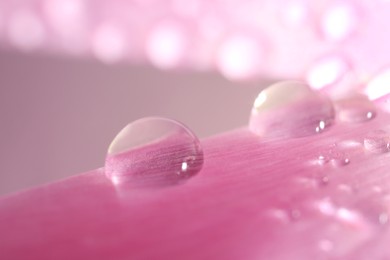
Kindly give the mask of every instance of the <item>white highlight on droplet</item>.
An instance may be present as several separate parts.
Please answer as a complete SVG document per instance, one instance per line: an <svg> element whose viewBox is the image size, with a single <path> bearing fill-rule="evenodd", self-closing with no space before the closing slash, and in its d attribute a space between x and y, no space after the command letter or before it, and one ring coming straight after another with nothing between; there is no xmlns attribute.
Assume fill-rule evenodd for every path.
<svg viewBox="0 0 390 260"><path fill-rule="evenodd" d="M357 12L351 4L341 2L336 4L332 6L327 10L325 12L323 16L321 21L321 25L324 36L327 40L334 41L338 41L346 39L352 32L356 29L358 20L358 16Z"/></svg>
<svg viewBox="0 0 390 260"><path fill-rule="evenodd" d="M325 121L321 120L319 123L319 124L316 128L316 132L319 133L321 132L325 129L326 125Z"/></svg>
<svg viewBox="0 0 390 260"><path fill-rule="evenodd" d="M179 65L183 60L188 44L188 40L185 33L184 29L177 23L170 21L167 21L157 24L151 31L146 43L146 53L148 57L152 64L161 69L171 69Z"/></svg>
<svg viewBox="0 0 390 260"><path fill-rule="evenodd" d="M236 34L229 37L223 42L218 51L216 63L217 67L222 74L229 79L234 80L240 80L249 78L257 75L261 70L262 63L264 60L264 54L263 47L260 42L254 39L254 38L247 35L240 34Z"/></svg>
<svg viewBox="0 0 390 260"><path fill-rule="evenodd" d="M108 24L103 24L97 28L93 36L92 43L92 49L97 58L104 62L108 63L112 63L117 61L121 59L125 55L125 51L126 45L124 35L122 30L115 26L107 23Z"/></svg>
<svg viewBox="0 0 390 260"><path fill-rule="evenodd" d="M340 80L347 73L349 69L349 65L344 59L339 56L335 55L331 55L318 60L311 66L306 75L306 80L311 87L318 90L323 88L329 85L334 84Z"/></svg>
<svg viewBox="0 0 390 260"><path fill-rule="evenodd" d="M187 171L188 167L188 163L187 162L183 162L181 167L182 171L185 171L183 172Z"/></svg>
<svg viewBox="0 0 390 260"><path fill-rule="evenodd" d="M45 33L43 25L39 18L35 13L30 10L25 9L21 9L12 14L9 20L8 35L11 42L17 47L23 50L27 51L35 49L42 45L45 37Z"/></svg>

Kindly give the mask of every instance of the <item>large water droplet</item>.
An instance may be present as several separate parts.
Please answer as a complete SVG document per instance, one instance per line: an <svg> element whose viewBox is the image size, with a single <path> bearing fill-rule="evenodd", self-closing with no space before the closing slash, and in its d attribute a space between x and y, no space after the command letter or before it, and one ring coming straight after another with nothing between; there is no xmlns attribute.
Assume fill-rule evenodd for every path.
<svg viewBox="0 0 390 260"><path fill-rule="evenodd" d="M368 134L364 139L364 146L366 150L376 153L384 153L389 151L390 147L390 136L386 131L382 130L376 130L369 133Z"/></svg>
<svg viewBox="0 0 390 260"><path fill-rule="evenodd" d="M338 120L346 122L362 122L367 121L373 119L376 115L376 110L375 106L366 96L362 95L356 95L345 99L339 100L335 102L335 107L337 114Z"/></svg>
<svg viewBox="0 0 390 260"><path fill-rule="evenodd" d="M189 129L182 124L173 120L154 117L149 118L145 118L135 121L128 125L118 134L110 145L106 159L105 167L106 175L116 184L130 181L141 185L172 184L188 178L199 172L203 164L203 154L199 140Z"/></svg>
<svg viewBox="0 0 390 260"><path fill-rule="evenodd" d="M287 81L272 85L261 92L255 101L252 110L249 125L251 131L261 136L274 138L293 137L300 137L315 134L321 132L332 123L334 116L334 112L332 104L328 98L315 91L311 90L309 86L297 81Z"/></svg>

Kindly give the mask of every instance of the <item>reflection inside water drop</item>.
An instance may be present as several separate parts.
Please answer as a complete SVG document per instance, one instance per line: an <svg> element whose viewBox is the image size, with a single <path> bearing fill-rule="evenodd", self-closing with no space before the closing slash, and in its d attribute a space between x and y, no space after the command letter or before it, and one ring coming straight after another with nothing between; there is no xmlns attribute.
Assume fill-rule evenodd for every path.
<svg viewBox="0 0 390 260"><path fill-rule="evenodd" d="M136 183L142 185L167 184L177 183L194 175L199 172L203 164L203 154L199 140L187 127L173 120L161 118L145 118L136 121L128 125L118 134L110 145L106 159L105 167L106 175L111 179L114 184L120 184L126 182Z"/></svg>
<svg viewBox="0 0 390 260"><path fill-rule="evenodd" d="M376 130L367 134L367 135L364 139L364 145L365 149L371 152L378 153L385 153L389 151L390 147L390 137L389 133L383 130Z"/></svg>
<svg viewBox="0 0 390 260"><path fill-rule="evenodd" d="M376 109L374 103L369 100L366 96L362 95L356 95L351 97L336 101L335 106L337 117L340 121L349 122L364 122L373 119L376 115Z"/></svg>
<svg viewBox="0 0 390 260"><path fill-rule="evenodd" d="M260 136L273 138L300 137L323 132L333 122L334 116L334 112L332 104L328 98L312 90L306 84L296 81L287 81L272 85L260 93L254 103L251 114L249 125L250 130Z"/></svg>

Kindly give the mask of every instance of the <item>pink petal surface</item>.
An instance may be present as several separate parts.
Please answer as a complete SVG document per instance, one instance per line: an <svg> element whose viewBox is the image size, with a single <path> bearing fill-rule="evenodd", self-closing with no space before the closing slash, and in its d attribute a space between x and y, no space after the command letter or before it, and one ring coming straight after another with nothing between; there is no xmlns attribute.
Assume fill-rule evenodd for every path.
<svg viewBox="0 0 390 260"><path fill-rule="evenodd" d="M390 257L388 224L389 208L389 176L387 164L390 153L373 153L363 147L364 139L370 131L379 129L389 131L390 115L379 112L375 119L361 124L339 122L323 133L306 137L267 142L244 128L202 140L205 162L201 172L183 184L162 187L140 188L113 185L105 176L102 168L54 183L4 197L0 201L0 255L2 259L211 259L386 259ZM349 164L317 164L317 156L335 144L348 159Z"/></svg>

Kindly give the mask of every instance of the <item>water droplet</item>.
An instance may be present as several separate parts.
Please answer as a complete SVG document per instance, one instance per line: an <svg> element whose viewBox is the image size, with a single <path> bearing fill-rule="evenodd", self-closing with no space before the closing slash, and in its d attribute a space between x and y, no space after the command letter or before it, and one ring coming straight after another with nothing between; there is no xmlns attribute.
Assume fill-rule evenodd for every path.
<svg viewBox="0 0 390 260"><path fill-rule="evenodd" d="M321 165L325 165L329 164L336 167L348 165L350 162L350 160L345 152L336 144L334 144L328 148L323 151L318 157L318 164Z"/></svg>
<svg viewBox="0 0 390 260"><path fill-rule="evenodd" d="M328 185L329 183L329 177L327 176L323 176L318 179L318 183L319 187L323 187Z"/></svg>
<svg viewBox="0 0 390 260"><path fill-rule="evenodd" d="M346 122L362 122L367 121L373 119L376 115L376 110L375 106L366 96L362 95L356 95L351 97L339 100L335 102L335 107L337 114L338 120Z"/></svg>
<svg viewBox="0 0 390 260"><path fill-rule="evenodd" d="M370 132L364 139L364 145L365 149L371 152L378 153L384 153L389 151L390 147L390 136L386 131L382 130L377 130Z"/></svg>
<svg viewBox="0 0 390 260"><path fill-rule="evenodd" d="M135 121L128 125L118 134L110 145L106 159L105 170L108 177L116 184L130 181L143 185L166 184L176 183L192 176L199 172L203 164L203 153L198 138L186 127L176 121L168 119L150 117L152 118L145 118Z"/></svg>
<svg viewBox="0 0 390 260"><path fill-rule="evenodd" d="M311 135L322 132L326 128L333 122L334 112L332 104L328 98L315 91L311 90L308 86L303 83L296 81L287 81L271 85L260 93L254 103L251 114L249 125L250 130L260 136L274 138L299 137Z"/></svg>

